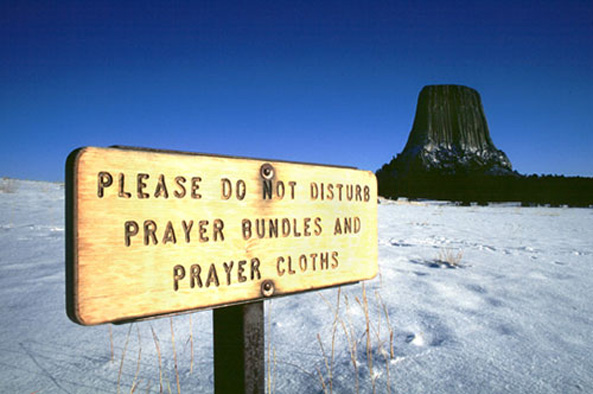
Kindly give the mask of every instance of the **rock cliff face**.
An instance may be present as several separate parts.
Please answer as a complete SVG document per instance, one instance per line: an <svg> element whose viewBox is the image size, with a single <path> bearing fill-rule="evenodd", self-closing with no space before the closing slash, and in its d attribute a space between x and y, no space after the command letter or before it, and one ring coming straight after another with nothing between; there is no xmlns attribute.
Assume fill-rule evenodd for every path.
<svg viewBox="0 0 593 394"><path fill-rule="evenodd" d="M490 135L479 93L475 90L468 87L456 85L434 85L424 87L419 95L413 127L404 151L379 171L386 171L396 176L406 176L410 174L426 172L454 175L468 174L507 175L513 173L511 164L505 153L495 147Z"/></svg>

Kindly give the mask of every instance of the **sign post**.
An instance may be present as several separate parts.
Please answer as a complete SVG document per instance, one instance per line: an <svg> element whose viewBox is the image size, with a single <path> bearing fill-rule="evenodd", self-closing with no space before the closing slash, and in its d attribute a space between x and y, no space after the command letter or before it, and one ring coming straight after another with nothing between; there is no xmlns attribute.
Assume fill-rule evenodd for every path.
<svg viewBox="0 0 593 394"><path fill-rule="evenodd" d="M352 283L373 278L377 272L377 185L374 173L351 168L129 148L102 148L86 147L72 152L67 161L66 282L68 315L74 322L85 325L118 323L203 309L214 309L216 365L239 365L253 371L244 375L248 387L263 387L263 299ZM223 348L240 347L245 350L241 361L226 360ZM242 345L226 341L235 334L219 336L219 330L243 330ZM237 381L234 375L215 385ZM239 328L227 322L239 322Z"/></svg>
<svg viewBox="0 0 593 394"><path fill-rule="evenodd" d="M215 393L265 393L265 370L264 311L263 300L250 303L213 310L214 340L214 373Z"/></svg>

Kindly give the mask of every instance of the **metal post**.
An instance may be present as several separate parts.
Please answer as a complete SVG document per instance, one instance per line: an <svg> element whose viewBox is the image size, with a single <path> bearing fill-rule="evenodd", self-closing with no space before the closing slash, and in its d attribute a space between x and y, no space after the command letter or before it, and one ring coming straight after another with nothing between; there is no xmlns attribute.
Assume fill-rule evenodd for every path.
<svg viewBox="0 0 593 394"><path fill-rule="evenodd" d="M214 385L216 394L241 393L248 394L265 394L265 366L264 357L265 351L264 328L264 313L263 300L252 303L215 309L213 313L214 337Z"/></svg>

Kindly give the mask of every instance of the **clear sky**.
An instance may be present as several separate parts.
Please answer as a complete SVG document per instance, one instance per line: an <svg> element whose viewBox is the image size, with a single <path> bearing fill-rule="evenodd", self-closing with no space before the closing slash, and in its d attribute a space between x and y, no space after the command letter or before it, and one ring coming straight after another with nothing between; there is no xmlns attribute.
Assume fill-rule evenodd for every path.
<svg viewBox="0 0 593 394"><path fill-rule="evenodd" d="M124 145L352 166L374 171L403 149L412 125L418 93L424 85L453 83L470 86L480 92L494 143L507 154L518 172L593 176L593 2L587 1L261 1L25 1L3 0L0 10L0 176L56 181L64 179L64 163L69 152L80 146Z"/></svg>

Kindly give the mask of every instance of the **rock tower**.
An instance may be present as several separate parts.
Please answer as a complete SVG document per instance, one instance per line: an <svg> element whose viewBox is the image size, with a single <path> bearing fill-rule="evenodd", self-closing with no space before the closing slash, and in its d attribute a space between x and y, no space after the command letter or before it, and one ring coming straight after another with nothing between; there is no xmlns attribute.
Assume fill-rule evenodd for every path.
<svg viewBox="0 0 593 394"><path fill-rule="evenodd" d="M419 95L414 123L404 150L388 164L378 171L377 176L384 172L393 176L407 176L412 174L429 172L451 175L473 174L494 175L508 175L513 173L510 161L504 152L496 148L491 138L479 93L472 88L458 85L430 85L423 88Z"/></svg>

